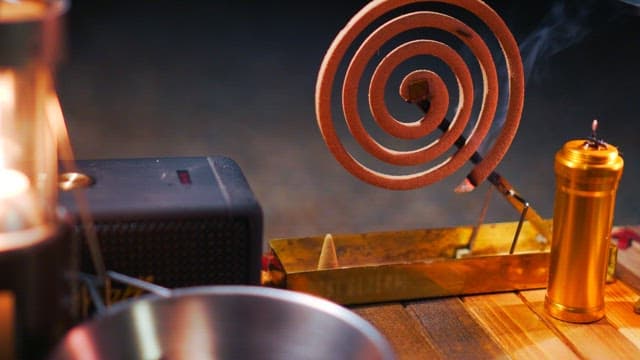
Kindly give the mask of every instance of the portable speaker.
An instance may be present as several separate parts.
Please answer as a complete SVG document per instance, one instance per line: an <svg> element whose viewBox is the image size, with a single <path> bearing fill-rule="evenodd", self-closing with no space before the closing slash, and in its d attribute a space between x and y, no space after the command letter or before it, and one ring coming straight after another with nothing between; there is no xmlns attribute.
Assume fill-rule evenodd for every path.
<svg viewBox="0 0 640 360"><path fill-rule="evenodd" d="M231 159L224 157L181 157L179 158L88 160L77 160L78 174L61 174L61 184L83 185L93 219L106 269L143 279L170 288L216 284L259 284L262 246L262 211L238 165ZM95 274L82 228L78 220L74 233L82 239L81 271ZM58 202L78 219L78 208L71 191L62 191Z"/></svg>

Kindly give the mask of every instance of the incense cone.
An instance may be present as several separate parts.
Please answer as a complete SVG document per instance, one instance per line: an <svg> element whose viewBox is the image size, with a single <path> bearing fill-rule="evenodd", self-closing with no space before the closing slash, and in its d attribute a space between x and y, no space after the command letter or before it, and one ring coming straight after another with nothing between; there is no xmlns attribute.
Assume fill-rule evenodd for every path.
<svg viewBox="0 0 640 360"><path fill-rule="evenodd" d="M335 268L339 266L337 255L333 238L331 234L327 234L324 239L318 263L317 268L319 270L330 269Z"/></svg>

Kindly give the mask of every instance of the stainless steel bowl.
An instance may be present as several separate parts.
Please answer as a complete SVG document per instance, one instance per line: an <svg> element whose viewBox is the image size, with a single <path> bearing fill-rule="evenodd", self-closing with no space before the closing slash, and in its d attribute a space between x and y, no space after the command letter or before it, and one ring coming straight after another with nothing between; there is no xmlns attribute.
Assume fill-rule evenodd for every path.
<svg viewBox="0 0 640 360"><path fill-rule="evenodd" d="M53 354L53 359L335 359L393 359L394 355L388 342L371 324L347 309L323 299L286 290L248 286L212 286L173 290L170 297L146 296L134 301L115 305L102 315L72 329L65 337Z"/></svg>

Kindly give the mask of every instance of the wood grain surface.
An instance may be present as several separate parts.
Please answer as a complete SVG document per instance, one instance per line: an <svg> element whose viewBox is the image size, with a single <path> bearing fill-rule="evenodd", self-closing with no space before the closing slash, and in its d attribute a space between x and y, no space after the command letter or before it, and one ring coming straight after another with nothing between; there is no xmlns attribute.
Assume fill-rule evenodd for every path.
<svg viewBox="0 0 640 360"><path fill-rule="evenodd" d="M493 358L506 358L506 354L486 330L481 327L467 311L459 298L445 298L411 303L407 305L407 311L416 317L427 333L431 341L442 354L448 358L482 359Z"/></svg>
<svg viewBox="0 0 640 360"><path fill-rule="evenodd" d="M555 334L553 329L548 327L544 320L540 318L518 294L514 293L465 297L463 301L467 309L474 317L491 335L511 357L524 359L561 358L569 359L576 358L574 351Z"/></svg>
<svg viewBox="0 0 640 360"><path fill-rule="evenodd" d="M442 354L431 342L425 330L416 319L407 312L402 304L393 304L389 305L381 305L358 307L353 310L374 325L389 341L394 349L399 360L406 359L428 359L445 358Z"/></svg>
<svg viewBox="0 0 640 360"><path fill-rule="evenodd" d="M634 313L634 305L640 298L637 284L640 284L640 266L640 246L634 243L630 248L620 250L618 265L617 280L606 286L605 293L606 315L604 319L590 324L574 324L555 319L548 315L544 308L545 289L460 297L454 297L353 307L354 311L372 323L388 338L400 359L507 359L640 359L640 314Z"/></svg>

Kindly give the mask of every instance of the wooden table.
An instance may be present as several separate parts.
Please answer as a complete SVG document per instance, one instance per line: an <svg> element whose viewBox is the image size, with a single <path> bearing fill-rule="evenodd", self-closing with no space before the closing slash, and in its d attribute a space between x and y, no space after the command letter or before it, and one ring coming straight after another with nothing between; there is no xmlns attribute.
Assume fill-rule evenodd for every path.
<svg viewBox="0 0 640 360"><path fill-rule="evenodd" d="M560 321L550 317L543 308L545 290L537 290L392 303L352 307L354 311L369 321L385 335L395 349L399 359L421 359L444 358L477 359L500 358L535 359L549 358L554 359L640 359L640 315L634 313L634 303L639 299L640 289L640 244L634 241L630 248L619 251L616 281L605 288L606 318L591 324L574 324Z"/></svg>

